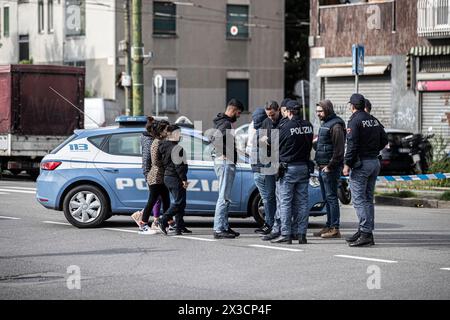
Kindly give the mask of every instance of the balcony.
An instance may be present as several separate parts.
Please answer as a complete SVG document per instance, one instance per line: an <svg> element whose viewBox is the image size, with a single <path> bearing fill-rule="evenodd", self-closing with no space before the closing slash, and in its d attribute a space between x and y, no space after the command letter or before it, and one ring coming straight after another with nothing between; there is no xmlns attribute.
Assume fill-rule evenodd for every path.
<svg viewBox="0 0 450 320"><path fill-rule="evenodd" d="M418 0L417 6L418 14L418 22L417 31L419 36L429 38L450 38L450 0Z"/></svg>

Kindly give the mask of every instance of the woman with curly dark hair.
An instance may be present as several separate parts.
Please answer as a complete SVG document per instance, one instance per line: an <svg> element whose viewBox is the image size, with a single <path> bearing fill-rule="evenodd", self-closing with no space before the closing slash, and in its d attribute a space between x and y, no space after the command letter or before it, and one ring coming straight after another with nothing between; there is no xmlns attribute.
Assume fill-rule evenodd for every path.
<svg viewBox="0 0 450 320"><path fill-rule="evenodd" d="M170 199L169 192L165 185L163 180L164 176L164 169L158 149L160 142L165 138L166 130L170 123L164 120L157 121L152 117L148 117L146 128L146 131L152 139L150 150L145 150L143 145L143 163L144 173L146 173L146 180L149 187L149 196L146 207L144 208L141 221L139 221L140 234L154 234L157 226L153 229L148 226L148 223L151 211L155 206L160 198L162 202L163 212L164 212L170 207ZM149 163L151 167L147 167ZM159 207L158 210L158 217L159 215Z"/></svg>

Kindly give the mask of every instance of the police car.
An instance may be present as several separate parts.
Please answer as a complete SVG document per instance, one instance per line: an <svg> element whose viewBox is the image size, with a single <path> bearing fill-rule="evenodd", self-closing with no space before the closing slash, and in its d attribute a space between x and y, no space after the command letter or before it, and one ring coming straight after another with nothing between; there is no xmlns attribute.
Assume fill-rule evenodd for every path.
<svg viewBox="0 0 450 320"><path fill-rule="evenodd" d="M114 215L129 215L145 207L148 196L148 188L142 170L141 136L145 128L146 117L121 117L116 118L117 126L86 130L75 130L72 136L43 158L41 162L36 195L37 201L46 208L63 211L66 218L72 225L81 228L96 227ZM218 181L214 171L213 150L207 138L198 130L182 127L182 139L180 143L186 151L189 166L186 215L203 216L213 216L218 196ZM232 202L230 208L230 217L246 217L253 216L259 224L263 223L264 211L260 195L254 183L252 170L248 162L237 165L236 175L232 190ZM310 181L309 194L310 215L317 216L326 214L317 178L312 177Z"/></svg>

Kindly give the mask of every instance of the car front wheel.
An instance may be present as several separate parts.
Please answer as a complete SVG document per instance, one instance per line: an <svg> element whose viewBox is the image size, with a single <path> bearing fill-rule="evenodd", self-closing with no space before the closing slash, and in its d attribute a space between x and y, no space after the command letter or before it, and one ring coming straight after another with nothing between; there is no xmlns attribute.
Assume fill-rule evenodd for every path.
<svg viewBox="0 0 450 320"><path fill-rule="evenodd" d="M90 185L80 185L69 191L64 198L63 207L65 217L71 224L79 228L90 228L99 226L102 223L109 217L109 206L106 198L103 192L97 187Z"/></svg>
<svg viewBox="0 0 450 320"><path fill-rule="evenodd" d="M264 218L265 216L264 211L264 207L262 199L259 193L258 193L253 197L251 205L251 213L254 219L257 223L259 226L263 226L265 221Z"/></svg>

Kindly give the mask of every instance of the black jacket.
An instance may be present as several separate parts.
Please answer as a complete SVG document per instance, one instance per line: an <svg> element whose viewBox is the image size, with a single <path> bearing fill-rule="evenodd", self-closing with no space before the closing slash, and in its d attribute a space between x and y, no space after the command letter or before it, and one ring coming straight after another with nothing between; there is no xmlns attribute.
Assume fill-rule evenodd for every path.
<svg viewBox="0 0 450 320"><path fill-rule="evenodd" d="M232 119L225 114L219 113L215 119L213 120L214 124L214 128L220 131L222 135L222 148L218 148L218 143L213 137L211 140L215 147L216 157L226 156L230 161L233 155L233 162L237 163L237 153L234 134L233 136L229 130L233 129L232 124L233 123ZM227 141L231 144L227 148Z"/></svg>
<svg viewBox="0 0 450 320"><path fill-rule="evenodd" d="M171 141L165 140L160 143L158 151L161 153L164 170L164 175L169 176L176 177L180 179L180 181L187 181L187 177L188 167L184 150L176 141ZM179 157L179 159L172 159L172 152L175 152ZM176 149L173 151L174 148L178 148L178 152ZM175 160L178 163L174 163Z"/></svg>
<svg viewBox="0 0 450 320"><path fill-rule="evenodd" d="M291 163L303 163L308 164L312 147L313 133L313 126L308 120L304 120L297 116L285 121L280 128L280 141L279 145L280 149L280 162Z"/></svg>
<svg viewBox="0 0 450 320"><path fill-rule="evenodd" d="M379 153L388 143L387 135L381 123L374 117L363 111L359 110L352 114L348 123L347 130L347 147L344 159L344 163L352 169L359 160L370 159L375 159L378 157Z"/></svg>

